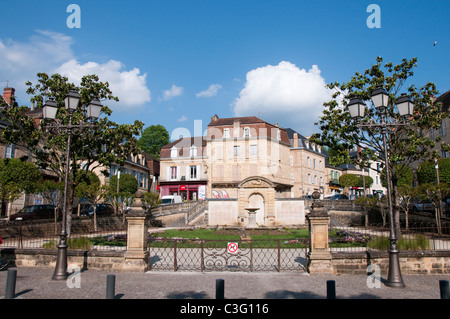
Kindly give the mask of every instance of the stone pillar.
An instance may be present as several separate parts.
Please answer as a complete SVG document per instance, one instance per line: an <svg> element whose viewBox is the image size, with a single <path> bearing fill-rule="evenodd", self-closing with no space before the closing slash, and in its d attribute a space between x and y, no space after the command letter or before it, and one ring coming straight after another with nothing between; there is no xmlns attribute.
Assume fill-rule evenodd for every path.
<svg viewBox="0 0 450 319"><path fill-rule="evenodd" d="M128 224L127 233L127 251L124 257L124 264L123 269L127 270L144 271L148 270L149 254L147 247L147 242L148 228L150 217L142 207L140 198L137 193L136 196L135 203L133 203L132 209L127 215L126 219Z"/></svg>
<svg viewBox="0 0 450 319"><path fill-rule="evenodd" d="M328 224L330 219L329 215L322 205L314 201L312 205L311 213L307 217L309 222L310 240L310 249L308 255L308 271L310 274L323 273L333 274L334 273L331 260L332 258L329 250L328 235Z"/></svg>

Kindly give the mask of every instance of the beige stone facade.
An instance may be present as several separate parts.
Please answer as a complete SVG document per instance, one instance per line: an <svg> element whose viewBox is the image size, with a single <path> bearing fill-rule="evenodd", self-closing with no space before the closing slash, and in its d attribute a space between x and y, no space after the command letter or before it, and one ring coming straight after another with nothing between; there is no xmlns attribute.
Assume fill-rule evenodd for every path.
<svg viewBox="0 0 450 319"><path fill-rule="evenodd" d="M187 188L189 184L187 168L197 165L200 169L199 181L206 183L204 198L218 200L236 200L237 203L226 205L236 206L237 212L226 212L222 210L221 216L209 213L210 223L214 220L223 224L231 224L245 225L248 221L248 213L246 208L258 208L256 215L256 224L265 226L304 223L304 209L303 202L293 200L323 188L326 182L325 156L321 149L293 130L281 128L278 124L270 124L256 117L219 118L216 114L208 125L206 136L181 139L163 147L161 154L161 195L173 194L180 185ZM195 156L191 156L193 146L202 151ZM220 207L210 204L212 210L219 211ZM168 191L171 186L172 191Z"/></svg>

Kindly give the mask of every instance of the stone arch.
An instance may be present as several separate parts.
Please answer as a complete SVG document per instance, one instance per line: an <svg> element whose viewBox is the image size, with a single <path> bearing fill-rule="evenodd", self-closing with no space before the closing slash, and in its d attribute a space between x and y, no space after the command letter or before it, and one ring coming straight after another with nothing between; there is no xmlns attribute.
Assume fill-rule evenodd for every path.
<svg viewBox="0 0 450 319"><path fill-rule="evenodd" d="M239 183L238 188L261 188L259 187L266 188L274 188L275 184L267 178L259 176L252 176L243 180Z"/></svg>
<svg viewBox="0 0 450 319"><path fill-rule="evenodd" d="M257 192L252 192L254 193L251 193L248 199L248 207L251 208L259 208L256 212L256 223L259 225L264 225L265 223L265 199L263 195L261 193Z"/></svg>

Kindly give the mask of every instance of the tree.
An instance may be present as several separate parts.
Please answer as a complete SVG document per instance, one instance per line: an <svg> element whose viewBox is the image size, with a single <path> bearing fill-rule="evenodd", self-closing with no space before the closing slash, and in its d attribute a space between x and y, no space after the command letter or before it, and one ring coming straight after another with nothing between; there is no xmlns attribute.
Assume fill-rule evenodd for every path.
<svg viewBox="0 0 450 319"><path fill-rule="evenodd" d="M0 160L0 197L2 202L12 202L18 198L19 198L22 192L29 193L34 193L37 189L42 180L42 174L35 164L20 159L12 158L8 158Z"/></svg>
<svg viewBox="0 0 450 319"><path fill-rule="evenodd" d="M339 184L343 187L357 187L359 182L359 181L358 177L354 174L344 174L339 177Z"/></svg>
<svg viewBox="0 0 450 319"><path fill-rule="evenodd" d="M417 170L417 177L419 184L430 183L436 183L437 181L436 174L437 170L435 161L425 161L420 164ZM438 162L439 179L440 183L445 183L450 185L450 161L449 157L444 159L439 159Z"/></svg>
<svg viewBox="0 0 450 319"><path fill-rule="evenodd" d="M96 174L90 171L86 176L79 175L78 178L81 179L75 189L75 196L79 198L84 198L88 200L93 206L94 230L97 231L97 217L96 204L103 198L107 197L108 192L106 186L101 184L100 180Z"/></svg>
<svg viewBox="0 0 450 319"><path fill-rule="evenodd" d="M160 199L158 194L157 193L147 192L145 193L144 193L142 197L142 201L144 204L147 210L153 207L154 207L158 206L161 202L161 199Z"/></svg>
<svg viewBox="0 0 450 319"><path fill-rule="evenodd" d="M435 183L424 183L419 186L419 195L422 200L430 200L433 204L435 212L435 218L437 230L439 235L443 235L442 234L441 214L439 212L442 199L443 196L446 197L450 195L450 188L446 183L442 183L438 185Z"/></svg>
<svg viewBox="0 0 450 319"><path fill-rule="evenodd" d="M350 81L341 84L337 82L329 84L328 88L334 91L331 101L324 103L324 110L317 124L322 132L314 135L311 139L314 143L333 149L334 159L330 162L352 163L366 168L369 160L385 162L384 153L383 135L380 129L367 129L363 131L356 125L363 124L379 123L381 119L385 118L390 121L395 120L400 120L400 116L397 112L395 102L404 88L406 81L414 75L413 70L417 62L416 58L409 60L405 59L399 64L395 65L391 62L383 64L383 59L379 56L374 65L362 73L356 72ZM438 93L435 84L429 82L419 88L412 84L406 89L415 104L414 114L408 120L409 126L389 128L386 140L389 161L392 196L394 225L398 237L400 234L400 224L397 183L399 179L398 171L393 168L400 163L410 167L411 163L420 159L427 159L434 158L438 155L434 148L439 139L433 140L424 134L432 128L439 129L443 119L448 116L448 112L443 111L441 102L434 104L432 98ZM354 120L346 109L349 98L360 98L368 104L372 93L379 87L383 87L389 94L389 104L385 113L370 107L361 120ZM360 158L350 158L348 150L357 148L361 148ZM450 150L449 144L441 143L441 149Z"/></svg>
<svg viewBox="0 0 450 319"><path fill-rule="evenodd" d="M408 233L409 229L409 213L410 205L414 199L418 197L419 191L418 193L418 188L416 187L411 186L411 184L403 184L398 186L398 190L400 198L399 205L401 209L405 212L405 229Z"/></svg>
<svg viewBox="0 0 450 319"><path fill-rule="evenodd" d="M414 177L411 168L403 164L398 164L394 166L396 180L396 184L398 187L403 186L412 186L413 181ZM387 169L383 168L380 175L381 182L383 187L387 187L386 178L386 170Z"/></svg>
<svg viewBox="0 0 450 319"><path fill-rule="evenodd" d="M113 200L116 207L116 212L118 212L118 208L119 202L125 203L127 206L131 206L134 196L138 189L138 183L136 178L132 175L124 173L125 174L120 174L119 183L119 188L117 191L117 175L115 175L110 178L109 189L109 193Z"/></svg>
<svg viewBox="0 0 450 319"><path fill-rule="evenodd" d="M141 136L138 141L138 146L145 152L149 154L154 158L159 159L162 146L166 145L170 143L169 134L167 130L164 126L160 125L151 125L144 130Z"/></svg>
<svg viewBox="0 0 450 319"><path fill-rule="evenodd" d="M86 111L80 106L89 104L93 98L118 101L117 97L113 96L108 83L100 82L97 75L84 75L79 86L69 82L67 77L56 74L49 76L45 73L38 73L38 82L35 86L30 82L26 83L28 87L27 92L31 97L30 99L38 110L43 107L47 99L54 98L59 108L56 117L63 124L68 125L69 114L64 105L64 99L70 90L75 90L81 95L80 105L73 115L72 124L78 124L82 122L88 122L93 125L89 129L85 128L72 136L69 159L66 159L67 139L67 133L47 128L50 123L42 119L37 125L35 119L28 116L26 106L19 106L15 101L7 108L3 109L3 114L10 124L4 130L1 138L2 142L18 144L28 149L39 167L52 171L62 182L66 173L65 162L69 160L67 204L65 208L68 213L72 210L74 190L78 182L77 174L84 175L98 167L104 175L108 176L110 166L114 163L122 166L128 155L138 153L136 136L140 134L143 126L142 122L136 121L132 124L124 124L120 125L108 119L112 112L104 102L100 118L95 121L87 118ZM67 232L70 236L71 214L67 214Z"/></svg>

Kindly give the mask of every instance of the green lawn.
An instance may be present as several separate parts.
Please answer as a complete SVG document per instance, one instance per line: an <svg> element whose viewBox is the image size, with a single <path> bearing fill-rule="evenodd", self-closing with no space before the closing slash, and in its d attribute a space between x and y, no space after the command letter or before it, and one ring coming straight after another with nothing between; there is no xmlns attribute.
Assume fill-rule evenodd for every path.
<svg viewBox="0 0 450 319"><path fill-rule="evenodd" d="M178 239L177 243L177 247L201 247L201 240L205 240L204 247L214 248L225 248L228 241L240 241L240 247L247 248L250 246L250 242L241 239L241 231L237 229L209 228L200 228L196 229L177 229L153 232L149 234L150 239L161 238ZM282 248L304 246L305 244L295 239L308 239L308 229L291 229L287 228L279 229L265 229L261 228L256 230L246 230L246 235L252 239L251 247L258 248L274 248L278 247L278 240ZM151 243L152 246L167 247L173 247L173 242L167 242L156 240Z"/></svg>

